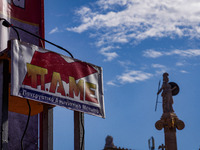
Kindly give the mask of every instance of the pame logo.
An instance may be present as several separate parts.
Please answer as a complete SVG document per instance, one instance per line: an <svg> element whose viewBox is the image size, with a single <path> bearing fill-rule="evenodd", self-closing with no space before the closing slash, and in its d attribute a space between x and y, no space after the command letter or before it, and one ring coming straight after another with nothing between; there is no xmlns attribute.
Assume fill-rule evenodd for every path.
<svg viewBox="0 0 200 150"><path fill-rule="evenodd" d="M19 7L24 9L25 7L25 1L27 0L8 0L6 1L10 4L13 4L14 6Z"/></svg>
<svg viewBox="0 0 200 150"><path fill-rule="evenodd" d="M92 79L95 77L90 77L91 79L86 81L85 79L89 79L89 76L98 72L97 71L96 69L90 65L84 62L78 61L70 62L70 63L66 61L63 57L58 54L51 52L42 53L42 52L35 51L31 63L27 63L27 73L24 79L23 84L23 85L32 87L32 89L36 89L47 92L48 93L60 95L66 98L68 97L77 100L90 102L98 104L98 94L97 84L95 83L91 83L96 79Z"/></svg>

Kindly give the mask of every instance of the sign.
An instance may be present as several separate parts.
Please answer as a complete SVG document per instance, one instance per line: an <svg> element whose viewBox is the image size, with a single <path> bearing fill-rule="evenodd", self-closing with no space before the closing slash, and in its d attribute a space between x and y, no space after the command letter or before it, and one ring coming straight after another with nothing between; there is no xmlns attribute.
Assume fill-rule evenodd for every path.
<svg viewBox="0 0 200 150"><path fill-rule="evenodd" d="M102 72L102 68L82 61L58 54L54 52L43 49L37 46L14 40L12 41L11 56L11 74L11 95L25 98L46 103L54 105L62 106L72 110L79 111L98 116L105 118L104 104L103 95Z"/></svg>

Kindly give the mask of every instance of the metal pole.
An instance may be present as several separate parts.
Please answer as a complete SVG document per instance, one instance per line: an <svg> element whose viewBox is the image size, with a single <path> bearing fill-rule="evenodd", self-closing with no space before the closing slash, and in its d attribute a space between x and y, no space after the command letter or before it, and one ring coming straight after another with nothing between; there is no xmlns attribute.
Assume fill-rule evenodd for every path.
<svg viewBox="0 0 200 150"><path fill-rule="evenodd" d="M41 150L53 150L53 107L49 105L45 104L43 106L43 114L42 112L43 116L43 141L42 145L43 149Z"/></svg>
<svg viewBox="0 0 200 150"><path fill-rule="evenodd" d="M7 60L0 60L0 118L1 134L0 136L1 140L0 144L1 149L6 150L8 150L8 99L9 79L9 61Z"/></svg>
<svg viewBox="0 0 200 150"><path fill-rule="evenodd" d="M84 113L79 112L75 111L74 112L74 150L83 150L85 149L84 140Z"/></svg>

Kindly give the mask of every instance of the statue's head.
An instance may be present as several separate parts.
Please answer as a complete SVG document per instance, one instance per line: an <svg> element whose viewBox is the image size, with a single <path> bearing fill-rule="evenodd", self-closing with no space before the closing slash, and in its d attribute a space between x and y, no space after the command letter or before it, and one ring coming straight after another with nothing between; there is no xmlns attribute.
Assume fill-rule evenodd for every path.
<svg viewBox="0 0 200 150"><path fill-rule="evenodd" d="M169 76L169 75L166 71L164 74L163 72L163 77L165 77Z"/></svg>
<svg viewBox="0 0 200 150"><path fill-rule="evenodd" d="M113 143L113 137L108 135L106 138L106 144L108 144L109 145Z"/></svg>
<svg viewBox="0 0 200 150"><path fill-rule="evenodd" d="M113 137L109 135L106 137L106 142L105 147L114 148L115 147L113 141Z"/></svg>
<svg viewBox="0 0 200 150"><path fill-rule="evenodd" d="M163 74L163 82L168 82L169 80L168 76L170 75L166 72L164 73Z"/></svg>

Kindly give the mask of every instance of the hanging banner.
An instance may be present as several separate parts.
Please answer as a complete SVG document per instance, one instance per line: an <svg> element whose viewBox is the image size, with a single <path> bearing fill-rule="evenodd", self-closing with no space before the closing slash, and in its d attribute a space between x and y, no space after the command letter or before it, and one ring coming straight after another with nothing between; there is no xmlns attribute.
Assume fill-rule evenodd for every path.
<svg viewBox="0 0 200 150"><path fill-rule="evenodd" d="M12 42L11 59L12 63L11 78L11 95L21 97L54 105L62 106L69 109L82 112L105 118L104 104L103 95L102 72L102 68L88 63L52 52L38 47L34 45L28 44L14 40Z"/></svg>

